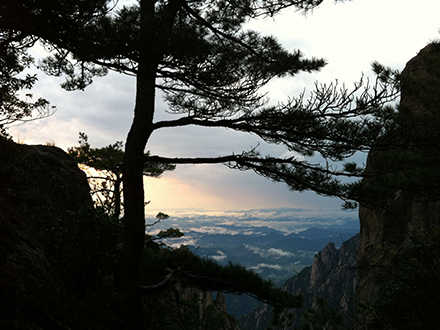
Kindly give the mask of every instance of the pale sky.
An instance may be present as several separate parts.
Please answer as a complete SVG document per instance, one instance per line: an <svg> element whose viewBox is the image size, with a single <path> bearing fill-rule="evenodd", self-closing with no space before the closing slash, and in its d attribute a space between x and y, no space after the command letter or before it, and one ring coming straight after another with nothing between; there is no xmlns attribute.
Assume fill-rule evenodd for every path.
<svg viewBox="0 0 440 330"><path fill-rule="evenodd" d="M329 64L319 73L305 74L271 83L265 91L269 93L272 102L286 101L289 95L296 96L303 90L311 91L315 81L330 83L336 79L350 86L360 78L362 74L371 75L370 66L372 61L376 60L395 69L402 70L406 62L428 43L438 38L440 1L436 0L356 0L337 4L328 0L320 7L306 15L289 10L274 18L249 23L250 27L263 33L277 36L287 49L300 49L305 55L326 58ZM315 210L331 213L339 212L341 200L318 197L313 193L302 194L290 192L285 185L262 178L251 172L233 171L221 165L179 165L175 171L165 174L159 179L149 179L146 183L146 200L152 200L146 209L146 214L156 214L159 210L170 214L200 212L219 213L251 209L288 207ZM36 96L43 96L57 106L58 110L52 117L10 129L14 139L30 144L54 143L64 149L77 144L78 132L87 132L92 147L100 147L119 141L124 141L132 120L135 94L135 82L133 78L113 73L103 78L99 78L83 92L66 92L59 87L62 78L48 77L39 72L39 81L32 92ZM240 152L256 145L260 141L254 136L228 130L187 127L176 129L165 129L154 134L146 148L153 154L172 157L181 156L217 156ZM164 119L166 106L159 96L157 102L157 119ZM264 152L270 152L275 156L280 156L286 151L279 147L264 146Z"/></svg>

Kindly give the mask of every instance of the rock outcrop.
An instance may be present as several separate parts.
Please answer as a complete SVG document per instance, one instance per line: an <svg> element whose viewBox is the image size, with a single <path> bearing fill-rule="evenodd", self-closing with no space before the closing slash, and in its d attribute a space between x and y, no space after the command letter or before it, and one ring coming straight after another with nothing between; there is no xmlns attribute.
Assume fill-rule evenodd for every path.
<svg viewBox="0 0 440 330"><path fill-rule="evenodd" d="M83 172L79 170L77 164L60 149L52 147L19 145L0 138L0 329L24 328L29 329L51 328L56 329L65 329L70 317L66 312L70 299L66 286L55 271L47 255L47 247L41 240L48 229L61 219L72 219L72 212L92 206L87 180Z"/></svg>
<svg viewBox="0 0 440 330"><path fill-rule="evenodd" d="M364 307L369 308L378 299L382 287L376 282L377 261L383 251L392 250L398 251L416 239L436 230L440 227L440 179L438 167L439 155L438 148L439 144L440 102L440 44L430 44L420 51L418 55L408 62L402 73L401 101L397 118L401 126L394 138L394 146L388 150L372 151L368 156L367 169L370 173L388 172L392 173L371 181L367 180L366 185L384 192L380 199L375 202L360 205L359 213L361 228L361 237L358 255L359 275L360 281L357 290L357 304L360 311ZM366 326L366 317L362 311L359 315L363 330Z"/></svg>
<svg viewBox="0 0 440 330"><path fill-rule="evenodd" d="M354 295L357 282L356 251L358 247L360 236L356 236L344 242L339 250L335 248L334 243L330 243L314 257L313 265L304 269L296 276L290 279L284 284L283 289L295 295L302 295L304 298L304 307L297 310L292 310L285 312L281 316L285 323L283 329L292 329L296 326L298 326L305 311L312 307L316 308L320 297L325 300L329 309L341 315L346 327L347 323L354 324ZM270 326L273 314L272 308L262 303L240 319L241 329L246 330L257 329L265 329Z"/></svg>

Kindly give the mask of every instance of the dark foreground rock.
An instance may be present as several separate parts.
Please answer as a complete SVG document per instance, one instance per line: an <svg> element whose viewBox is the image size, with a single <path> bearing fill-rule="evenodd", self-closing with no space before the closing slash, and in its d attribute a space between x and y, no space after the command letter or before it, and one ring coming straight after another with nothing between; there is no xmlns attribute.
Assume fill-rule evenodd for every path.
<svg viewBox="0 0 440 330"><path fill-rule="evenodd" d="M60 267L53 267L56 256L50 253L51 248L49 244L55 242L53 232L64 222L74 221L74 214L93 207L85 174L79 170L77 164L60 149L52 147L19 145L0 138L0 329L38 329L43 328L66 329L72 314L66 310L72 307L69 290L61 278ZM67 269L71 270L70 266L66 265Z"/></svg>

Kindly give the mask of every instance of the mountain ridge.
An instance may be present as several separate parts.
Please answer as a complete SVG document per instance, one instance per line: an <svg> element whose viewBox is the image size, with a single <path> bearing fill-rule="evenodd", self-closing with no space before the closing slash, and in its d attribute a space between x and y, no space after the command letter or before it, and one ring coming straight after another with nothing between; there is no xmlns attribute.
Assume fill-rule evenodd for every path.
<svg viewBox="0 0 440 330"><path fill-rule="evenodd" d="M319 308L320 298L325 300L328 308L333 311L342 315L342 321L346 324L354 324L354 300L355 288L358 280L356 262L356 252L360 239L360 233L344 242L340 249L336 249L335 244L331 242L326 245L320 252L315 255L312 265L305 268L295 276L285 282L283 289L294 294L299 294L304 296L304 308L287 311L280 315L280 319L283 320L284 329L292 329L300 324L301 321L308 322L301 319L304 312L311 307ZM272 308L264 304L260 304L249 313L239 319L241 330L261 330L265 329L271 325L271 321L274 314Z"/></svg>

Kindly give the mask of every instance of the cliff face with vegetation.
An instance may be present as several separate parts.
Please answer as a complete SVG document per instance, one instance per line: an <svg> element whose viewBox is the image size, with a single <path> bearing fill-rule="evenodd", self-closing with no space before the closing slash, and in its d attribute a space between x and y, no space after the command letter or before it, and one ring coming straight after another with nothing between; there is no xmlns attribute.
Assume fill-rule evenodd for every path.
<svg viewBox="0 0 440 330"><path fill-rule="evenodd" d="M310 312L310 309L319 310L323 308L328 312L329 318L334 318L337 314L339 325L354 324L354 294L357 281L356 252L359 242L359 235L358 235L344 242L340 249L336 249L334 243L329 243L323 250L316 254L313 260L313 265L304 269L296 276L290 279L284 284L283 289L296 295L303 295L304 299L304 307L300 309L285 311L280 315L278 324L273 329L292 329L296 326L309 322L302 317L306 311ZM267 329L271 324L272 317L274 316L273 310L270 306L262 304L258 306L240 319L241 329L246 330L257 329ZM323 328L328 319L323 322Z"/></svg>
<svg viewBox="0 0 440 330"><path fill-rule="evenodd" d="M435 236L440 226L440 179L438 167L439 155L438 148L439 144L440 100L440 44L430 44L420 51L418 55L408 62L401 76L402 85L401 100L398 118L404 127L394 136L395 145L393 149L373 151L368 157L367 170L371 173L378 173L387 169L395 174L379 176L377 180L367 180L365 184L383 192L381 199L375 202L361 204L359 212L361 227L361 238L358 256L359 274L360 280L357 291L357 302L361 328L383 328L414 329L420 326L425 329L432 328L425 322L432 319L435 329L439 326L438 317L429 314L428 302L430 293L424 291L438 292L437 285L428 282L438 283L439 277L434 275L438 270L438 257L427 251L438 251L438 241ZM422 323L414 323L416 319L412 313L418 306L425 311L420 313ZM378 308L388 313L381 316L375 312ZM404 293L400 288L407 288L410 292ZM394 301L388 291L398 298ZM400 324L393 325L400 318ZM373 323L367 319L376 319Z"/></svg>
<svg viewBox="0 0 440 330"><path fill-rule="evenodd" d="M89 186L85 175L78 167L74 160L57 147L19 145L4 139L0 139L0 329L120 329L124 327L124 320L121 316L118 296L115 290L114 274L117 264L121 229L119 225L95 209L89 193ZM205 325L213 324L210 329L238 329L236 321L227 315L224 297L220 294L214 300L210 292L175 284L164 291L147 296L145 308L151 307L146 313L150 325L167 320L164 329L206 329Z"/></svg>

